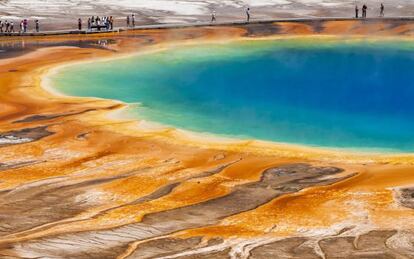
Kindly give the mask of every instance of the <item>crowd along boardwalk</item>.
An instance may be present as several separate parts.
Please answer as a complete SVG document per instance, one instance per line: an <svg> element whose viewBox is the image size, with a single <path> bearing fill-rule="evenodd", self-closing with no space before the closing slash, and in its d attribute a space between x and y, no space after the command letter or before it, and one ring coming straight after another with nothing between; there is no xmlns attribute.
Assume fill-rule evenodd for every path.
<svg viewBox="0 0 414 259"><path fill-rule="evenodd" d="M325 17L303 18L293 18L271 19L255 19L247 22L245 19L239 19L231 21L215 22L201 20L196 22L188 23L169 23L155 24L137 25L133 27L124 25L120 22L121 26L116 26L112 29L106 30L88 29L86 22L82 20L82 28L79 30L78 28L68 29L62 29L46 30L38 32L34 30L30 30L24 33L17 30L12 33L1 32L0 36L43 36L66 35L93 34L116 33L134 30L167 29L194 28L198 27L215 26L219 27L226 26L238 26L260 24L282 23L286 22L293 23L297 22L300 23L306 23L315 24L338 21L357 21L369 23L409 23L414 21L414 16L395 16L393 17L370 17L363 19L357 19L354 17Z"/></svg>
<svg viewBox="0 0 414 259"><path fill-rule="evenodd" d="M272 257L313 258L343 258L374 257L409 258L413 256L413 157L412 153L364 153L264 142L252 139L241 140L202 135L167 127L157 127L138 120L119 117L114 112L122 110L126 104L115 100L64 96L45 90L44 76L58 66L78 62L124 57L137 52L155 52L174 46L226 42L243 39L252 41L300 38L308 40L366 40L367 35L385 41L405 40L409 46L414 32L414 24L410 21L385 20L368 22L354 21L302 21L226 26L169 29L164 30L150 29L107 34L56 36L25 38L24 44L34 51L14 50L21 42L20 38L1 40L9 54L0 62L0 118L0 255L5 258L230 258L268 258Z"/></svg>

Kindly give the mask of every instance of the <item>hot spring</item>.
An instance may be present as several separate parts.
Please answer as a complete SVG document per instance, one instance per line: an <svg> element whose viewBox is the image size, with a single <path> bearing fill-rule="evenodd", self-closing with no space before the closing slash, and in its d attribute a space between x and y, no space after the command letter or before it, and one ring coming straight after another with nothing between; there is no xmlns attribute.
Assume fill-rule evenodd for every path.
<svg viewBox="0 0 414 259"><path fill-rule="evenodd" d="M312 39L293 39L237 42L191 46L173 47L149 54L138 55L122 59L73 65L61 69L50 77L54 88L69 95L116 99L128 103L140 103L132 109L136 117L180 128L200 132L206 132L240 138L249 138L322 147L344 148L393 152L414 152L414 45L411 41L395 40L380 41L376 40Z"/></svg>

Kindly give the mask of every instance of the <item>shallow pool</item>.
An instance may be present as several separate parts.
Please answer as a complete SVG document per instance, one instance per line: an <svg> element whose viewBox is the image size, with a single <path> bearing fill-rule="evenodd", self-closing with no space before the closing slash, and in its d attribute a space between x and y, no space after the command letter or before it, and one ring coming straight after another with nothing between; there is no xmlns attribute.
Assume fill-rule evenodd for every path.
<svg viewBox="0 0 414 259"><path fill-rule="evenodd" d="M133 56L125 59L83 64L64 68L51 77L54 86L60 91L69 95L98 97L116 99L129 103L141 103L134 111L137 117L191 130L235 136L239 138L251 138L316 146L361 149L371 149L379 151L414 151L414 43L409 41L392 41L325 39L301 39L261 41L247 41L222 44L178 47L151 54Z"/></svg>

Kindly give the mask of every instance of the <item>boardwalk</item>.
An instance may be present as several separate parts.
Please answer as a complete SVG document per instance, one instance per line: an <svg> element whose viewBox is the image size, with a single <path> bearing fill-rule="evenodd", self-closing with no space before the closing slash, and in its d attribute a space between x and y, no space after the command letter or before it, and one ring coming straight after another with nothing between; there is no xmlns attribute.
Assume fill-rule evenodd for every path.
<svg viewBox="0 0 414 259"><path fill-rule="evenodd" d="M117 27L112 30L103 30L99 31L95 30L79 30L75 29L71 30L60 30L36 32L32 31L25 33L18 32L10 33L0 33L0 36L41 36L56 35L79 34L90 34L103 33L120 32L130 30L164 29L171 29L195 27L216 26L237 26L251 24L267 24L279 22L296 22L301 23L339 21L347 21L356 20L355 18L343 17L322 17L320 18L289 18L281 19L259 20L253 20L248 23L245 21L219 22L202 22L179 24L159 24L143 25L132 27ZM358 19L359 21L372 22L382 21L387 22L391 21L410 22L414 22L414 16L402 16L400 17L374 18Z"/></svg>

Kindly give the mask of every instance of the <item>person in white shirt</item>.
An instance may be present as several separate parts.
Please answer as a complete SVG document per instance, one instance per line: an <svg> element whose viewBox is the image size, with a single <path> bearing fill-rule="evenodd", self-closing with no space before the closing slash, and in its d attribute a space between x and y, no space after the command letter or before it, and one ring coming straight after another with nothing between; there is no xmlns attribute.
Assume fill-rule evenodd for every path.
<svg viewBox="0 0 414 259"><path fill-rule="evenodd" d="M213 11L211 17L211 22L215 22L216 20L216 13L217 12Z"/></svg>

